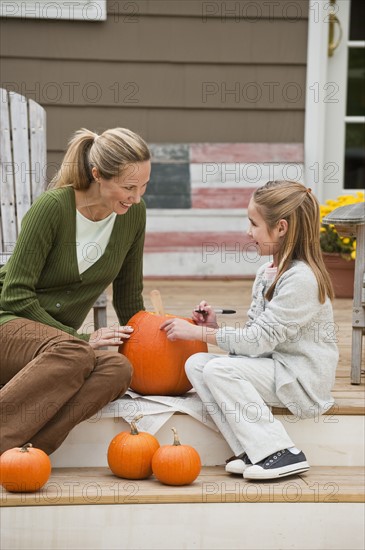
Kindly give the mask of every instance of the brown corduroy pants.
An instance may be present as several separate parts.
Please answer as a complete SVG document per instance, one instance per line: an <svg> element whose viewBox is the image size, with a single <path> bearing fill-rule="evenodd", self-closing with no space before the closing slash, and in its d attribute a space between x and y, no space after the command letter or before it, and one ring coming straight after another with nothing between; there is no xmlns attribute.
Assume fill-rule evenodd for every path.
<svg viewBox="0 0 365 550"><path fill-rule="evenodd" d="M58 448L75 425L97 413L103 406L125 393L129 386L132 372L128 359L119 353L93 349L88 343L49 326L26 319L16 319L0 326L0 385L4 385L0 391L0 454L10 448L17 447L29 442L49 454Z"/></svg>

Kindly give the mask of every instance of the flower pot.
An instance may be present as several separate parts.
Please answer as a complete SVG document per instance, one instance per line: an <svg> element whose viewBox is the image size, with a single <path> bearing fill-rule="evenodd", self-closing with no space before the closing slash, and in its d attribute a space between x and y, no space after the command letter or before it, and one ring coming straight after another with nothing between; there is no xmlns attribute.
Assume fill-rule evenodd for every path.
<svg viewBox="0 0 365 550"><path fill-rule="evenodd" d="M336 298L353 298L355 260L346 260L338 253L323 253L324 262L331 278Z"/></svg>

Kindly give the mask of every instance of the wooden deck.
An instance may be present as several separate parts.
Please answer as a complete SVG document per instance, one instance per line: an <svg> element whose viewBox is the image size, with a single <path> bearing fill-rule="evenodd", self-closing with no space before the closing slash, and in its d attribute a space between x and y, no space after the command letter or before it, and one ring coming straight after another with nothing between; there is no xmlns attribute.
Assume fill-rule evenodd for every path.
<svg viewBox="0 0 365 550"><path fill-rule="evenodd" d="M40 492L28 494L0 492L0 503L1 507L26 506L39 506L95 504L135 504L180 503L270 502L353 503L364 502L364 468L357 466L329 466L313 466L308 472L297 477L267 482L248 482L241 477L226 474L223 467L205 467L194 484L183 487L170 487L162 485L154 478L141 481L131 481L117 478L106 468L54 468L50 480ZM203 298L213 305L236 309L238 314L220 317L222 321L231 324L244 321L250 302L251 280L146 280L144 291L146 309L152 309L148 293L154 288L161 292L167 313L190 317L192 308ZM336 406L327 414L350 415L365 415L364 376L359 387L350 384L351 326L352 300L335 300L334 306L336 329L340 354L340 359L334 391ZM109 289L108 296L108 324L112 325L117 320L111 304L111 293ZM221 353L217 347L211 346L210 351ZM288 410L282 410L282 414L288 414Z"/></svg>
<svg viewBox="0 0 365 550"><path fill-rule="evenodd" d="M219 316L221 321L234 326L234 322L243 322L247 317L247 313L251 300L252 280L170 280L157 279L145 281L144 292L146 309L152 308L148 293L154 289L158 289L161 293L167 313L185 316L190 316L193 307L199 303L201 299L205 299L212 305L234 309L238 312L234 315ZM336 404L327 414L341 414L345 415L358 414L365 415L365 376L362 370L361 385L351 385L350 376L351 354L351 337L352 299L335 299L333 303L336 335L337 335L340 354L340 358L336 376L336 383L333 393ZM116 316L110 304L110 294L109 292L108 323L116 320ZM210 350L214 353L222 353L218 347L210 346Z"/></svg>
<svg viewBox="0 0 365 550"><path fill-rule="evenodd" d="M312 467L307 473L294 477L288 477L277 481L255 482L245 480L240 476L235 476L225 473L223 466L203 467L201 473L192 485L177 487L163 485L154 478L137 481L121 479L113 475L108 468L55 468L48 483L38 493L9 493L3 490L0 494L1 506L9 507L20 506L51 506L74 505L118 504L217 503L236 503L240 502L255 503L341 503L361 503L365 501L364 480L364 469L360 467Z"/></svg>

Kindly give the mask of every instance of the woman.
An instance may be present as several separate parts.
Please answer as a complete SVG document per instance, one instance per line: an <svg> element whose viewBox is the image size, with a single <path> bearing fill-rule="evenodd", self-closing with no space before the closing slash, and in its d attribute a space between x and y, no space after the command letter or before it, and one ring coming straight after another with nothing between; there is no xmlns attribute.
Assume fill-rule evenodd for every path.
<svg viewBox="0 0 365 550"><path fill-rule="evenodd" d="M70 143L60 169L51 183L51 188L38 198L24 217L21 231L11 258L0 271L0 386L0 410L1 414L0 453L28 442L50 454L58 448L74 426L93 415L109 402L124 394L130 384L131 366L123 355L98 349L104 346L119 346L133 330L125 324L132 315L143 308L142 289L142 261L145 227L145 206L141 198L145 191L150 175L150 154L146 143L130 130L115 128L98 135L85 129L76 132ZM110 283L113 283L113 303L121 326L100 329L90 334L86 329L78 331L94 302Z"/></svg>

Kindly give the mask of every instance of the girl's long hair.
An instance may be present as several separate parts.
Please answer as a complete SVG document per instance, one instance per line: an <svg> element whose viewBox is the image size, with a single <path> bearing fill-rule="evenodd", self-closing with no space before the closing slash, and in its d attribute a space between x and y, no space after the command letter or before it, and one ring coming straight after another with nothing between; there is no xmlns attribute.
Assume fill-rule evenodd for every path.
<svg viewBox="0 0 365 550"><path fill-rule="evenodd" d="M253 199L257 208L267 225L270 234L280 219L285 219L288 224L288 229L283 239L278 256L278 269L276 277L269 289L266 296L268 300L272 299L276 284L279 278L289 267L293 260L301 260L307 263L314 273L318 283L320 303L324 303L327 296L332 300L334 296L332 284L324 263L320 246L320 213L318 201L311 191L302 184L297 182L282 180L268 182L254 192Z"/></svg>
<svg viewBox="0 0 365 550"><path fill-rule="evenodd" d="M132 163L142 162L150 159L150 152L146 143L141 137L128 129L116 128L107 130L100 135L84 128L75 132L69 143L64 159L59 170L50 183L49 188L55 188L71 186L78 190L86 190L93 179L92 168L96 167L101 177L108 180L122 173L125 168Z"/></svg>

